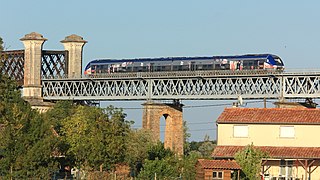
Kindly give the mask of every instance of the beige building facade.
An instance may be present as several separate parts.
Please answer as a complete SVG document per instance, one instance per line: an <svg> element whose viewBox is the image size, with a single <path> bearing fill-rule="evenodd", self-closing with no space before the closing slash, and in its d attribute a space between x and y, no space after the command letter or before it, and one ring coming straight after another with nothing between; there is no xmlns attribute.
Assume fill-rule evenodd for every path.
<svg viewBox="0 0 320 180"><path fill-rule="evenodd" d="M294 147L298 145L301 147L320 147L320 141L314 141L315 134L320 134L320 125L302 125L282 124L278 124L274 125L270 124L219 124L218 139L218 145L239 145L244 146L252 143L256 146L285 146Z"/></svg>
<svg viewBox="0 0 320 180"><path fill-rule="evenodd" d="M317 139L320 135L320 109L294 108L226 108L217 121L217 146L212 155L215 159L233 159L236 152L240 151L247 145L253 143L254 146L268 153L270 157L262 162L262 171L264 175L264 179L320 179L320 168L317 167L320 165L320 143Z"/></svg>

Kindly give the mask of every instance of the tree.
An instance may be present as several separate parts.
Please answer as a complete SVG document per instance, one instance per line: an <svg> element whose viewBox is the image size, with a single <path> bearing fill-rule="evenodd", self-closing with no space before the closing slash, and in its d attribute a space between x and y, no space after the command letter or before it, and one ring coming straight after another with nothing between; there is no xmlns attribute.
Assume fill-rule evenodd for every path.
<svg viewBox="0 0 320 180"><path fill-rule="evenodd" d="M138 176L138 179L143 179L141 180L148 179L158 179L177 179L178 176L179 178L179 172L176 170L178 169L177 166L178 162L177 158L173 157L168 157L164 159L160 159L156 158L155 160L146 160L144 164L143 169Z"/></svg>
<svg viewBox="0 0 320 180"><path fill-rule="evenodd" d="M181 159L180 159L178 167L179 168L178 170L181 175L182 179L191 180L191 179L195 179L196 171L195 165L196 165L197 160L201 157L198 153L194 152L190 152L187 156L185 156Z"/></svg>
<svg viewBox="0 0 320 180"><path fill-rule="evenodd" d="M151 151L149 159L144 162L143 167L137 178L144 179L153 179L156 174L157 179L176 179L180 178L185 179L195 179L195 174L196 172L195 165L199 157L198 154L192 152L187 156L179 157L174 155L174 153L168 149L165 149L162 143L158 143L150 148L149 153Z"/></svg>
<svg viewBox="0 0 320 180"><path fill-rule="evenodd" d="M236 161L240 166L242 170L245 175L245 179L252 180L257 180L261 177L259 177L259 173L261 170L262 157L263 158L267 158L267 154L259 149L253 146L253 144L249 145L247 145L243 150L236 153L235 155L235 159Z"/></svg>
<svg viewBox="0 0 320 180"><path fill-rule="evenodd" d="M162 159L170 156L170 157L174 155L174 153L169 149L164 148L164 144L162 142L158 141L157 143L152 145L148 147L148 160L153 160L157 159L160 160Z"/></svg>
<svg viewBox="0 0 320 180"><path fill-rule="evenodd" d="M191 149L191 147L189 141L188 141L191 136L192 135L188 132L189 128L187 126L186 121L183 121L183 131L184 135L183 133L184 137L184 155L188 155Z"/></svg>
<svg viewBox="0 0 320 180"><path fill-rule="evenodd" d="M148 157L148 148L145 147L151 147L154 143L151 137L152 137L152 133L148 130L140 129L142 130L131 130L125 144L126 145L125 158L126 163L131 167L131 171L132 173L131 175L135 177L137 173L139 173L140 170L144 162Z"/></svg>
<svg viewBox="0 0 320 180"><path fill-rule="evenodd" d="M111 106L105 109L101 109L96 107L82 106L77 106L73 112L73 113L61 121L61 134L67 145L66 156L74 160L77 166L89 171L90 170L101 170L105 167L110 170L113 166L113 165L120 162L124 162L126 149L125 144L127 138L130 130L130 122L125 120L125 115L122 111Z"/></svg>
<svg viewBox="0 0 320 180"><path fill-rule="evenodd" d="M52 152L55 146L55 140L50 130L50 126L43 119L40 114L31 108L30 105L21 98L21 93L16 87L16 83L0 73L0 140L0 174L4 175L7 178L21 179L34 178L38 178L47 179L49 175L49 171L48 170L55 166L55 161L52 157Z"/></svg>
<svg viewBox="0 0 320 180"><path fill-rule="evenodd" d="M3 45L3 41L1 37L0 38L0 54L2 50L3 52L4 48Z"/></svg>
<svg viewBox="0 0 320 180"><path fill-rule="evenodd" d="M204 139L204 142L199 146L198 151L201 153L202 157L206 158L210 158L213 151L216 145L216 143L215 145L212 141L211 142L209 137L207 134Z"/></svg>

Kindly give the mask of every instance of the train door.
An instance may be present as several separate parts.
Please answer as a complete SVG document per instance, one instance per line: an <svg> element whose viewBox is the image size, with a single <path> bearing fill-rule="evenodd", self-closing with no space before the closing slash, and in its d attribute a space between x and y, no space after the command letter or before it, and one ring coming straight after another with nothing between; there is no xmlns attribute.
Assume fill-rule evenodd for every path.
<svg viewBox="0 0 320 180"><path fill-rule="evenodd" d="M149 66L149 72L153 72L154 70L154 63L150 63Z"/></svg>
<svg viewBox="0 0 320 180"><path fill-rule="evenodd" d="M195 69L195 62L190 62L189 66L190 64L189 69L192 71L196 70Z"/></svg>

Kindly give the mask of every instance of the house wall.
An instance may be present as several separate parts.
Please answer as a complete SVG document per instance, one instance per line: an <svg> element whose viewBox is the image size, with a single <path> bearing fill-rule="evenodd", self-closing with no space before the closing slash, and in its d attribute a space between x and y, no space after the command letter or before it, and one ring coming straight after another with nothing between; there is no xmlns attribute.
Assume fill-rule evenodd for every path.
<svg viewBox="0 0 320 180"><path fill-rule="evenodd" d="M299 166L300 167L293 166L292 169L292 175L291 177L295 179L304 180L305 178L305 171L303 167ZM280 173L280 167L278 166L272 166L271 168L267 170L267 172L269 175L269 177L265 176L265 180L271 180L273 176L278 178ZM320 169L317 168L311 175L311 179L314 180L320 180Z"/></svg>
<svg viewBox="0 0 320 180"><path fill-rule="evenodd" d="M231 180L231 170L225 170L209 169L204 169L200 166L196 166L196 180L212 180L213 178L213 171L223 171L223 180Z"/></svg>
<svg viewBox="0 0 320 180"><path fill-rule="evenodd" d="M231 170L224 170L208 169L204 169L204 180L212 180L213 178L213 171L223 171L223 180L231 180Z"/></svg>
<svg viewBox="0 0 320 180"><path fill-rule="evenodd" d="M204 170L201 166L201 164L200 166L198 162L196 165L196 180L203 180L204 178Z"/></svg>
<svg viewBox="0 0 320 180"><path fill-rule="evenodd" d="M280 146L303 147L320 147L320 141L315 141L315 134L318 134L320 131L320 125L294 125L294 138L284 138L280 137L280 125L255 124L248 124L248 137L234 137L233 132L233 128L235 124L218 124L217 141L218 145L223 146L231 145L240 146L245 146L252 143L256 146Z"/></svg>

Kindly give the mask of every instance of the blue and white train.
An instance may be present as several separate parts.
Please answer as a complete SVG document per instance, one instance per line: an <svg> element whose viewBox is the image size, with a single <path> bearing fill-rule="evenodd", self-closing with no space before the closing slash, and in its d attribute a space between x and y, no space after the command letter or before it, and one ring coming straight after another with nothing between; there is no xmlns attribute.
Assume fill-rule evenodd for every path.
<svg viewBox="0 0 320 180"><path fill-rule="evenodd" d="M115 73L140 72L153 72L176 71L190 71L213 70L250 70L267 69L284 70L284 64L280 57L276 55L270 54L245 54L247 55L223 56L192 57L177 57L155 58L122 59L117 60L113 59L99 59L91 61L86 65L84 75L96 74Z"/></svg>

